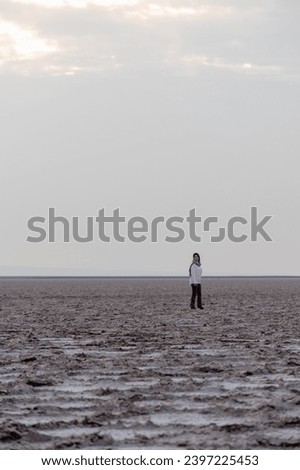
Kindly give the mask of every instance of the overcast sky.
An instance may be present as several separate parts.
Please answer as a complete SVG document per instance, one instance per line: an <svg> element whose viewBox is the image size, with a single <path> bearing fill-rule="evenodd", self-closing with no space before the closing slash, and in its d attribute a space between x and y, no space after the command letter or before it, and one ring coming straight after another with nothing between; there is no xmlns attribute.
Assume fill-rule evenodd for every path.
<svg viewBox="0 0 300 470"><path fill-rule="evenodd" d="M0 275L186 275L193 251L200 251L205 275L300 275L299 261L299 164L300 5L297 0L230 0L226 1L178 0L163 1L115 0L2 0L0 4L0 83L1 163L0 184L1 192ZM82 237L86 229L86 216L96 217L103 207L108 216L118 206L123 217L143 216L150 222L155 216L186 216L193 207L201 217L218 216L222 227L234 215L250 220L250 206L258 206L259 217L273 216L265 227L273 241L267 243L260 235L257 242L234 243L227 239L213 244L199 225L200 243L190 241L186 227L186 238L179 243L164 242L165 231L160 229L158 243L129 241L105 243L96 236L91 243L63 242L60 231L55 242L29 243L27 221L34 216L48 217L48 207L54 207L57 214L69 218L79 216ZM249 228L238 226L236 233L249 232Z"/></svg>

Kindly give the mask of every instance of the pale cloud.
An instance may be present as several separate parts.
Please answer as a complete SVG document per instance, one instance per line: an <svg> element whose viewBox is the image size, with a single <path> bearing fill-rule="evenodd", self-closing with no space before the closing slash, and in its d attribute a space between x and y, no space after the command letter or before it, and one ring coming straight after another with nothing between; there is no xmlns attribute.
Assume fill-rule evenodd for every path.
<svg viewBox="0 0 300 470"><path fill-rule="evenodd" d="M78 75L84 73L99 73L104 74L110 72L116 71L122 68L122 64L117 61L115 57L111 55L102 56L100 61L96 64L87 63L82 66L72 65L72 62L68 64L67 62L63 63L58 61L54 64L51 64L47 61L43 61L40 66L40 70L42 74L49 76L71 76Z"/></svg>
<svg viewBox="0 0 300 470"><path fill-rule="evenodd" d="M189 16L194 16L199 13L201 14L205 13L205 8L201 8L200 10L194 9L196 8L178 7L166 6L158 4L149 4L144 7L133 10L127 13L128 15L133 17L137 17L141 19L148 19L152 17L166 17Z"/></svg>
<svg viewBox="0 0 300 470"><path fill-rule="evenodd" d="M73 75L81 73L123 73L136 76L150 70L154 73L178 73L198 75L204 67L220 74L226 70L250 76L273 77L299 74L298 43L298 25L291 14L282 8L280 2L275 0L272 5L256 0L251 1L223 0L75 0L8 0L0 4L0 16L4 23L12 25L11 29L2 27L0 52L2 57L1 74L9 70L11 60L24 59L14 69L15 73L23 67L30 73ZM284 35L285 41L280 40Z"/></svg>
<svg viewBox="0 0 300 470"><path fill-rule="evenodd" d="M237 63L228 62L224 61L224 59L216 57L216 58L198 55L187 55L182 58L182 62L189 70L191 75L196 74L199 66L209 67L217 69L229 70L235 72L251 74L260 75L278 75L283 72L282 68L276 65L272 65L256 64L247 62Z"/></svg>
<svg viewBox="0 0 300 470"><path fill-rule="evenodd" d="M128 17L137 18L144 20L153 20L161 18L183 18L187 18L195 19L200 17L207 18L212 17L217 18L221 16L223 19L227 16L232 14L236 11L232 6L214 5L198 2L200 3L191 3L190 6L178 3L177 6L169 2L163 2L157 3L145 2L134 9L131 9L126 13Z"/></svg>
<svg viewBox="0 0 300 470"><path fill-rule="evenodd" d="M4 21L0 21L0 34L1 44L0 48L2 61L2 64L7 61L14 60L34 59L56 51L56 45L41 38L33 31L23 29L16 24Z"/></svg>
<svg viewBox="0 0 300 470"><path fill-rule="evenodd" d="M14 0L12 2L27 5L36 5L49 8L65 7L80 8L85 8L92 5L107 7L120 6L128 6L135 5L140 2L137 0Z"/></svg>
<svg viewBox="0 0 300 470"><path fill-rule="evenodd" d="M49 9L58 8L85 8L98 6L103 8L112 9L119 9L123 11L127 6L129 10L124 12L126 16L138 18L143 20L167 17L172 18L181 17L183 18L204 16L205 17L225 17L233 14L239 10L235 5L225 3L221 1L215 2L188 0L162 0L159 2L143 0L10 0L14 3L30 6L41 6ZM250 9L246 7L247 12ZM254 9L251 6L251 11Z"/></svg>

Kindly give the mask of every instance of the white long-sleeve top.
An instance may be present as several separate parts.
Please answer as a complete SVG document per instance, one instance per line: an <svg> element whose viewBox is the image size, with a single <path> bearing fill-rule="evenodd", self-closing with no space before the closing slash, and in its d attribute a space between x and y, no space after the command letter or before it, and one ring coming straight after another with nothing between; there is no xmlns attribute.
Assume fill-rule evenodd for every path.
<svg viewBox="0 0 300 470"><path fill-rule="evenodd" d="M197 264L193 263L191 266L190 285L195 284L201 284L202 272L202 268L201 264L199 267Z"/></svg>

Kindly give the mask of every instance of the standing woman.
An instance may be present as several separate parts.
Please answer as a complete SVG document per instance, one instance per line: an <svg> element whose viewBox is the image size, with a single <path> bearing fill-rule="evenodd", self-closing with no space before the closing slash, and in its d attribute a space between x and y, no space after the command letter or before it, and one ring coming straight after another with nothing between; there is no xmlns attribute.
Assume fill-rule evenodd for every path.
<svg viewBox="0 0 300 470"><path fill-rule="evenodd" d="M200 258L200 256L198 253L194 253L193 256L193 261L189 269L190 284L192 287L192 294L190 307L191 309L195 309L195 302L197 296L197 307L203 310L202 301L201 284L202 270Z"/></svg>

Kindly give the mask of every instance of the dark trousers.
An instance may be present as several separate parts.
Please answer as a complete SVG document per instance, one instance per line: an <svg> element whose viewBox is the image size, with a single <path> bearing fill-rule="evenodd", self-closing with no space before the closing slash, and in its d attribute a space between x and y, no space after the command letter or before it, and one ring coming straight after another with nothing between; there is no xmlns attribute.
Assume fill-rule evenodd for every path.
<svg viewBox="0 0 300 470"><path fill-rule="evenodd" d="M192 284L192 292L191 303L191 307L194 307L196 298L197 296L197 306L198 308L202 306L202 299L201 288L201 284Z"/></svg>

